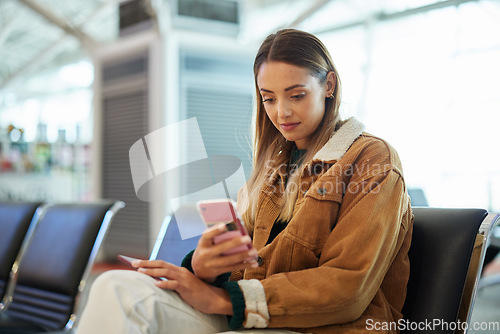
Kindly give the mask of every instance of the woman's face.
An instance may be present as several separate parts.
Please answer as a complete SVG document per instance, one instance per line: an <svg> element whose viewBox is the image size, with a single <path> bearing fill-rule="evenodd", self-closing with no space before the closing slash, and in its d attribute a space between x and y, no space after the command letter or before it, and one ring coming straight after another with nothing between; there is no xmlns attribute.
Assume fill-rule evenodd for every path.
<svg viewBox="0 0 500 334"><path fill-rule="evenodd" d="M325 99L333 93L335 86L335 77L333 72L329 72L325 83L321 84L317 78L311 75L307 69L286 63L272 61L261 64L257 77L257 83L267 115L274 125L288 141L294 141L298 149L304 149L309 147L310 137L318 127L325 112Z"/></svg>

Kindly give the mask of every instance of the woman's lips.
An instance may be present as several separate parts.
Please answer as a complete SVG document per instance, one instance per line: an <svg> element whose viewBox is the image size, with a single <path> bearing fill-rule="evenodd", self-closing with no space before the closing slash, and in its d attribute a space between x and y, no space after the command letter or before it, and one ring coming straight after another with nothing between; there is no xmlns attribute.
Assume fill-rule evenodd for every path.
<svg viewBox="0 0 500 334"><path fill-rule="evenodd" d="M300 122L296 123L286 123L280 124L281 128L285 131L290 131L295 129L300 123Z"/></svg>

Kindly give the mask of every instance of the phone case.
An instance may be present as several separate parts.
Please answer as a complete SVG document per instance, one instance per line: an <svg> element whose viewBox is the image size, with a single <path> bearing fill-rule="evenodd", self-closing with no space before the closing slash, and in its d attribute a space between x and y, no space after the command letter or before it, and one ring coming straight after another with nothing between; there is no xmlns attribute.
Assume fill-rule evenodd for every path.
<svg viewBox="0 0 500 334"><path fill-rule="evenodd" d="M237 237L240 237L248 234L237 211L234 201L227 199L221 199L223 200L203 201L197 202L197 207L201 216L208 228L220 223L225 223L227 227L227 231L219 235L215 236L213 240L215 244ZM221 254L225 255L229 255L242 252L250 249L251 245L243 245L233 248Z"/></svg>

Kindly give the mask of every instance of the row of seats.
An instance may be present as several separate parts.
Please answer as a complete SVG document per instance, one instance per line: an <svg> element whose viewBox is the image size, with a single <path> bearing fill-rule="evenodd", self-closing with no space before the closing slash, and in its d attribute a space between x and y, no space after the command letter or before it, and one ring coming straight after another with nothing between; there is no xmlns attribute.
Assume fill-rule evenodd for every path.
<svg viewBox="0 0 500 334"><path fill-rule="evenodd" d="M0 309L0 333L4 334L45 332L72 328L76 316L73 312L78 292L83 290L85 281L103 237L112 218L125 203L117 201L107 201L102 203L45 205L38 203L0 203L0 286L0 295L3 299ZM411 328L437 320L451 326L458 321L469 323L486 250L489 244L491 230L500 222L500 216L481 209L451 209L416 207L412 243L409 254L411 269L407 295L403 310L406 327L402 332L411 333L453 333L453 328ZM182 240L174 215L166 217L151 254L151 259L160 259L179 264L184 254L195 247L199 237Z"/></svg>
<svg viewBox="0 0 500 334"><path fill-rule="evenodd" d="M75 304L80 292L84 289L85 283L105 234L113 218L119 210L125 206L124 202L107 200L93 203L47 204L36 202L0 202L0 334L21 333L38 333L72 328L75 317Z"/></svg>

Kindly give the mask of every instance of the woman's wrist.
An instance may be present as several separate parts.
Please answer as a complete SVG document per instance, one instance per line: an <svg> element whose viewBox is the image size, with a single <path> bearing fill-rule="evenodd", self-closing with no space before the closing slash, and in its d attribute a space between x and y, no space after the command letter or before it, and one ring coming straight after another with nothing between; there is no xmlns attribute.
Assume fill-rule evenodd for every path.
<svg viewBox="0 0 500 334"><path fill-rule="evenodd" d="M197 272L195 268L193 266L193 273L200 279L205 282L209 284L213 284L217 279L217 277L205 277L198 272Z"/></svg>
<svg viewBox="0 0 500 334"><path fill-rule="evenodd" d="M186 255L183 260L181 266L186 268L194 274L199 278L207 283L211 284L215 282L217 279L217 277L213 278L210 278L204 277L197 272L196 267L195 258L196 254L195 256L196 249Z"/></svg>
<svg viewBox="0 0 500 334"><path fill-rule="evenodd" d="M236 330L242 327L245 320L245 308L246 308L244 296L238 283L234 281L228 281L223 284L223 289L228 293L232 307L232 315L228 316L228 324L231 330Z"/></svg>
<svg viewBox="0 0 500 334"><path fill-rule="evenodd" d="M213 311L211 313L215 314L228 315L233 315L233 307L229 293L224 289L222 288L211 286L212 290L215 292L218 297L215 301L214 299L213 307Z"/></svg>

